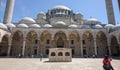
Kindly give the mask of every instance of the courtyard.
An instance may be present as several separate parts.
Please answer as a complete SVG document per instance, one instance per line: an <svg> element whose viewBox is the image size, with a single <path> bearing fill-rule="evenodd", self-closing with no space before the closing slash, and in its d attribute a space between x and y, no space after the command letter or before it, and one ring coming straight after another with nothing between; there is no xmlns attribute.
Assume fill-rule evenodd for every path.
<svg viewBox="0 0 120 70"><path fill-rule="evenodd" d="M47 58L43 58L43 59L41 62L39 58L0 58L0 70L103 70L102 66L102 62L103 58L72 58L72 62L49 62L49 59ZM120 70L120 59L112 59L112 62L111 62L115 70Z"/></svg>

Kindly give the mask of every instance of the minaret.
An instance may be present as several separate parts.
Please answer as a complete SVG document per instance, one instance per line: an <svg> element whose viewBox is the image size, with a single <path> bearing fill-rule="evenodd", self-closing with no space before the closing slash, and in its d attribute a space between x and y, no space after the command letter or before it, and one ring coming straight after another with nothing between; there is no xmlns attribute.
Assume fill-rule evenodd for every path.
<svg viewBox="0 0 120 70"><path fill-rule="evenodd" d="M113 8L112 0L105 0L106 4L107 15L108 19L108 24L115 24L113 25L117 24L115 22L115 18Z"/></svg>
<svg viewBox="0 0 120 70"><path fill-rule="evenodd" d="M118 0L119 12L120 10L120 0Z"/></svg>
<svg viewBox="0 0 120 70"><path fill-rule="evenodd" d="M5 10L3 23L6 24L7 23L11 23L12 22L12 18L14 6L14 0L7 0L6 9Z"/></svg>

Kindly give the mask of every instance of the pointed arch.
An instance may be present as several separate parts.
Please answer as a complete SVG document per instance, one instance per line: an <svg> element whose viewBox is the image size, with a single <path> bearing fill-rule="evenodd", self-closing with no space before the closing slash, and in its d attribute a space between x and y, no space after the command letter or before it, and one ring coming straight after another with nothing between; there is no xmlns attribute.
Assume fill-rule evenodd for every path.
<svg viewBox="0 0 120 70"><path fill-rule="evenodd" d="M0 44L0 56L7 56L8 48L8 43L9 35L7 34L3 36L1 41Z"/></svg>
<svg viewBox="0 0 120 70"><path fill-rule="evenodd" d="M55 45L56 43L56 47L61 48L66 47L66 43L65 42L67 39L66 35L63 31L60 31L56 32L56 33L54 37L55 42L56 41Z"/></svg>
<svg viewBox="0 0 120 70"><path fill-rule="evenodd" d="M83 39L82 44L83 42L83 55L92 56L94 53L94 42L92 33L88 31L84 32L82 36Z"/></svg>
<svg viewBox="0 0 120 70"><path fill-rule="evenodd" d="M11 51L10 55L15 56L19 57L17 56L22 53L23 40L23 33L22 32L18 30L19 31L14 32L12 36L12 42Z"/></svg>
<svg viewBox="0 0 120 70"><path fill-rule="evenodd" d="M120 53L119 48L119 44L118 44L116 36L112 35L111 38L111 47L110 45L111 51L111 55L114 56L119 56L119 51Z"/></svg>
<svg viewBox="0 0 120 70"><path fill-rule="evenodd" d="M99 31L96 36L96 37L97 48L98 56L105 56L103 55L108 54L107 39L107 37L105 33L101 31Z"/></svg>
<svg viewBox="0 0 120 70"><path fill-rule="evenodd" d="M25 48L26 46L25 51L25 56L28 56L29 57L33 55L37 55L37 49L38 45L37 47L37 42L38 38L37 40L38 37L37 32L33 30L30 30L26 35L26 44Z"/></svg>

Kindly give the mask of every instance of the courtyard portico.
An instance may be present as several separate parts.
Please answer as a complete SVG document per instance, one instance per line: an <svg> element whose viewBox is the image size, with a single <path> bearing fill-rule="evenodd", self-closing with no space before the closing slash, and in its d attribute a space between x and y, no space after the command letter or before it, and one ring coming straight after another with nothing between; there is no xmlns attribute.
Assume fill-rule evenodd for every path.
<svg viewBox="0 0 120 70"><path fill-rule="evenodd" d="M73 58L75 56L84 57L92 57L93 55L100 56L100 57L105 55L106 54L114 56L120 56L120 29L119 31L120 27L119 25L105 24L103 24L98 20L94 18L86 19L84 17L81 13L74 13L72 10L65 6L58 5L49 10L45 13L46 12L41 12L37 14L37 18L33 19L29 17L25 17L16 23L17 24L8 23L4 25L5 24L0 23L0 56L10 56L17 57L21 54L24 57L30 57L34 55L36 57L38 57L40 53L42 53L47 57L49 53L49 49L52 48L67 48L71 49L72 54Z"/></svg>

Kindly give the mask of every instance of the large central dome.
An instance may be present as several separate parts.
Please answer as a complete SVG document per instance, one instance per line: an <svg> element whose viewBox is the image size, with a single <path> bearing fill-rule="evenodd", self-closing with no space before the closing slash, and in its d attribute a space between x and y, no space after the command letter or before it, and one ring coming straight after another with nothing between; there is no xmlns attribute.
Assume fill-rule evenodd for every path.
<svg viewBox="0 0 120 70"><path fill-rule="evenodd" d="M71 10L71 9L63 5L58 5L52 8L55 9L60 9Z"/></svg>

